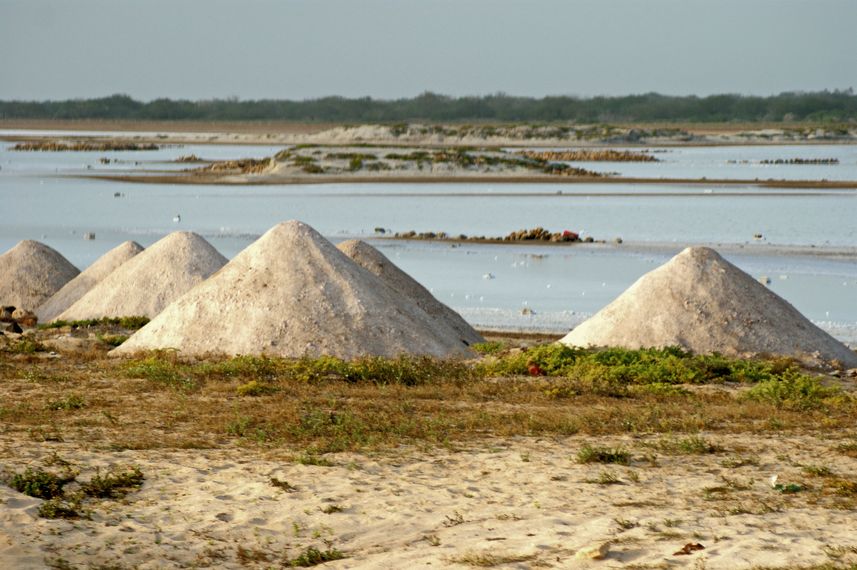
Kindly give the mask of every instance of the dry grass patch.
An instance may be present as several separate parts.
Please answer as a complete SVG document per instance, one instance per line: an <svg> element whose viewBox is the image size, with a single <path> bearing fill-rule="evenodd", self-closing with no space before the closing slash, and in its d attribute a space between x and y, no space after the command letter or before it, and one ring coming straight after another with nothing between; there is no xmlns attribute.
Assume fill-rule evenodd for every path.
<svg viewBox="0 0 857 570"><path fill-rule="evenodd" d="M634 434L671 434L657 449L664 453L713 453L718 446L693 434L727 432L784 432L810 428L835 433L851 426L857 406L849 397L816 408L793 409L770 402L736 398L732 391L700 391L673 397L658 393L624 391L621 397L597 384L584 382L557 398L555 378L536 378L518 375L518 365L534 356L540 358L544 368L561 372L570 353L576 360L582 355L538 347L522 359L518 354L481 364L423 358L364 358L349 363L329 358L288 360L247 357L181 363L173 352L156 352L130 361L107 358L103 352L63 353L59 359L40 355L0 352L0 418L6 430L34 437L86 442L114 449L200 448L228 445L273 447L284 446L305 450L309 461L330 452L385 448L406 444L445 446L493 437ZM639 357L613 353L598 358L619 361L622 377L632 374L627 366L641 366ZM613 463L631 460L616 452ZM850 448L838 448L846 456ZM679 357L668 353L669 362Z"/></svg>
<svg viewBox="0 0 857 570"><path fill-rule="evenodd" d="M470 552L462 555L450 558L449 562L476 567L493 567L508 564L535 561L536 554L500 554L492 552Z"/></svg>

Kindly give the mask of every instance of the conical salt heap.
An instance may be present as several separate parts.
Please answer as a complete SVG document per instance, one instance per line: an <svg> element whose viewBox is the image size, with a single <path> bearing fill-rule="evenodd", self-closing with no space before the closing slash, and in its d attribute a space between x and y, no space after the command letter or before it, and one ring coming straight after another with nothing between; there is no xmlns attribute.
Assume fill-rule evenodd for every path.
<svg viewBox="0 0 857 570"><path fill-rule="evenodd" d="M91 289L105 278L117 268L125 262L145 249L136 242L126 241L103 255L77 276L66 284L35 311L41 323L50 322L76 302Z"/></svg>
<svg viewBox="0 0 857 570"><path fill-rule="evenodd" d="M48 246L36 241L24 240L0 256L0 306L13 306L19 309L34 311L68 282L79 274L79 270L59 253Z"/></svg>
<svg viewBox="0 0 857 570"><path fill-rule="evenodd" d="M726 355L743 357L768 354L792 356L811 366L830 364L835 359L847 367L857 366L857 354L813 324L788 303L709 248L692 247L684 250L667 263L643 276L617 299L566 335L560 342L570 346L616 346L630 348L680 346L700 354L716 352Z"/></svg>
<svg viewBox="0 0 857 570"><path fill-rule="evenodd" d="M202 237L192 232L175 232L168 235L124 263L93 287L74 304L58 316L58 320L96 319L106 317L145 316L153 318L169 304L222 267L228 261Z"/></svg>
<svg viewBox="0 0 857 570"><path fill-rule="evenodd" d="M394 264L378 250L365 242L358 240L350 240L341 243L336 247L359 265L377 276L388 285L412 300L427 313L437 320L446 324L457 331L460 339L468 345L484 342L484 338L465 321L458 313L439 301L424 287Z"/></svg>
<svg viewBox="0 0 857 570"><path fill-rule="evenodd" d="M404 353L440 356L469 355L469 351L453 329L433 319L415 304L355 263L309 226L296 220L277 225L239 254L219 272L176 301L111 354L129 354L140 350L175 348L183 355L228 354L262 354L287 357L330 355L346 359L365 355L394 356Z"/></svg>

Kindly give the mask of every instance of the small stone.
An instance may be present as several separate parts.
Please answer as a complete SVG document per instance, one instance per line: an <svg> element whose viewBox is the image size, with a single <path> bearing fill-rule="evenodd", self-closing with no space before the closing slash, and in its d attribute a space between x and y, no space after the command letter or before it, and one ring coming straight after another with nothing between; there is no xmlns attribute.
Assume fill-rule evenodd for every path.
<svg viewBox="0 0 857 570"><path fill-rule="evenodd" d="M20 325L31 328L36 326L38 319L36 315L31 311L23 309L15 309L12 314L12 319Z"/></svg>
<svg viewBox="0 0 857 570"><path fill-rule="evenodd" d="M600 560L606 557L609 551L609 543L603 543L599 545L588 546L578 550L575 556L580 559L587 559Z"/></svg>
<svg viewBox="0 0 857 570"><path fill-rule="evenodd" d="M16 321L12 321L8 323L4 323L0 328L4 332L17 333L19 334L23 332L22 328L21 328Z"/></svg>

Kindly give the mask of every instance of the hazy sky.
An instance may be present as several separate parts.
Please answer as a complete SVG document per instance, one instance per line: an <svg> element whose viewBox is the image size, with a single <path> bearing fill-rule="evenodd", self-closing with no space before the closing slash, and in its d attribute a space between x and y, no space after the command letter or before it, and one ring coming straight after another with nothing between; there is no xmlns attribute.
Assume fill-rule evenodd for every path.
<svg viewBox="0 0 857 570"><path fill-rule="evenodd" d="M697 94L723 93L768 94L786 91L857 87L857 0L162 0L0 0L0 99L54 99L126 93L141 99L161 97L202 99L220 97L301 99L329 95L389 98L412 96L427 90L454 95L505 92L518 95L582 95L642 93Z"/></svg>

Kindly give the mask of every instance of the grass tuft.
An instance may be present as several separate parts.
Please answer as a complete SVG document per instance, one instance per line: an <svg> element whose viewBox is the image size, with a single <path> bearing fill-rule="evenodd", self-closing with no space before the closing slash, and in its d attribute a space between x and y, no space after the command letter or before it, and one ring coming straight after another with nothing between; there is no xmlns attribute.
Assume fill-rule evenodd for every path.
<svg viewBox="0 0 857 570"><path fill-rule="evenodd" d="M578 451L577 458L578 463L587 464L592 463L613 464L628 465L631 460L631 456L629 452L621 448L612 449L604 447L594 447L586 444Z"/></svg>
<svg viewBox="0 0 857 570"><path fill-rule="evenodd" d="M311 567L331 561L339 560L345 558L345 554L334 548L329 548L322 551L315 547L311 546L305 549L300 555L295 558L288 561L287 565L291 567Z"/></svg>

